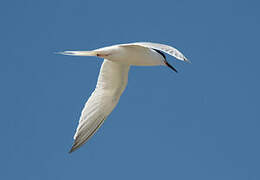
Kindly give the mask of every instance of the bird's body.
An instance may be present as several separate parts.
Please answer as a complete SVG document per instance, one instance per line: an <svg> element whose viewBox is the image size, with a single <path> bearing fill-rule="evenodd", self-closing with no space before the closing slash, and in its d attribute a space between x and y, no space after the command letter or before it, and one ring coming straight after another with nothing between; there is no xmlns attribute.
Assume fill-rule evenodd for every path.
<svg viewBox="0 0 260 180"><path fill-rule="evenodd" d="M173 70L177 72L175 68L168 63L163 52L167 53L183 61L189 61L176 49L167 45L145 42L139 42L137 43L123 44L106 47L90 51L65 51L61 53L65 55L82 56L95 56L105 58L100 71L97 84L95 89L86 103L81 115L78 127L74 137L75 141L70 151L71 153L82 145L93 135L112 111L116 105L127 84L128 76L128 72L131 65L140 66L149 66L164 65L169 67Z"/></svg>
<svg viewBox="0 0 260 180"><path fill-rule="evenodd" d="M164 65L164 58L154 50L140 46L136 45L122 45L118 46L113 46L102 48L95 51L100 52L100 54L106 54L108 55L103 57L107 59L114 62L138 66L149 66Z"/></svg>

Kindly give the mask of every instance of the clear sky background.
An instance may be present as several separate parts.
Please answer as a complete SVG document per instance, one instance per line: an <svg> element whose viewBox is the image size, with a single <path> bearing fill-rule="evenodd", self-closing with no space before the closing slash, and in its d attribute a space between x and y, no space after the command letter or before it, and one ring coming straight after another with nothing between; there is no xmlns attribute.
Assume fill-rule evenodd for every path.
<svg viewBox="0 0 260 180"><path fill-rule="evenodd" d="M260 5L259 1L247 0L192 1L184 0L162 0L158 1L122 0L97 1L83 0L49 0L44 1L26 0L1 1L0 12L1 26L0 30L1 48L0 71L0 138L1 142L0 155L0 179L42 180L109 179L117 180L147 179L152 180L165 179L188 180L260 180L260 146L259 142L260 132L260 83L259 79ZM172 57L167 56L168 61L179 70L178 75L166 67L132 67L129 74L129 83L116 108L96 134L87 144L72 154L68 154L81 111L85 102L95 87L98 73L102 60L92 57L73 57L57 55L53 52L68 50L87 50L120 43L134 42L145 41L164 43L176 47L191 60L193 64L187 64L176 60Z"/></svg>

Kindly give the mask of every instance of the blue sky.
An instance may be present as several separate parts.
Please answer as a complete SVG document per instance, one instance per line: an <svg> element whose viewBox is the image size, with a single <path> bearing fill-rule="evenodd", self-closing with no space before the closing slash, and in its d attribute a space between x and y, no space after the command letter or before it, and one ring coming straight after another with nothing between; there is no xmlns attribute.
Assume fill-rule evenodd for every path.
<svg viewBox="0 0 260 180"><path fill-rule="evenodd" d="M169 179L188 180L192 179L207 180L255 180L260 179L260 147L259 143L260 131L260 115L259 111L260 101L259 68L260 14L258 1L232 1L228 0L210 1L165 0L157 1L140 1L136 0L126 1L112 0L108 1L68 0L37 1L29 0L13 0L1 2L0 12L1 26L0 31L1 41L0 80L1 84L0 97L1 118L0 135L1 144L0 179L24 179L28 180L75 179ZM70 57L57 55L52 52L67 50L87 50L114 44L131 42L146 41L163 43L176 47L191 60L192 64L181 63L168 55L167 60L179 70L178 74L165 67L134 67L130 69L128 86L122 96L118 105L93 138L75 153L68 154L82 108L95 86L102 60L92 57Z"/></svg>

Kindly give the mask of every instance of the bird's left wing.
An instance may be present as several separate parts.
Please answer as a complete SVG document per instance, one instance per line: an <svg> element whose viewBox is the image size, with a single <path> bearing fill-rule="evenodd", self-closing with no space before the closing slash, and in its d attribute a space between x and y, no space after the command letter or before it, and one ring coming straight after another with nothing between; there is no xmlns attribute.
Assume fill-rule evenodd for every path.
<svg viewBox="0 0 260 180"><path fill-rule="evenodd" d="M84 144L98 129L117 104L121 95L125 88L127 84L128 78L129 65L121 64L113 62L105 59L100 70L100 71L96 88L86 103L84 108L81 114L80 120L74 137L74 143L70 151L72 152Z"/></svg>
<svg viewBox="0 0 260 180"><path fill-rule="evenodd" d="M175 48L164 44L155 43L147 42L137 42L133 43L125 44L120 45L123 46L136 45L144 47L158 50L166 53L182 61L189 62L190 62L182 53Z"/></svg>

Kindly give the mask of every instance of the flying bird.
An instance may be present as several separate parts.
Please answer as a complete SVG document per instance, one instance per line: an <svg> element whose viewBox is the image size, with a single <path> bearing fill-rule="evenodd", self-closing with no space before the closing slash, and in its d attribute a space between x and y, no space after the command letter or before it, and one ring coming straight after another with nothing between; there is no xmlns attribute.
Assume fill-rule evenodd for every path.
<svg viewBox="0 0 260 180"><path fill-rule="evenodd" d="M182 61L189 62L189 60L180 52L176 49L170 46L158 43L144 42L135 42L137 43L120 44L97 49L90 51L69 51L59 52L59 54L75 56L96 56L104 59L103 63L100 70L96 87L86 103L82 111L77 129L74 138L74 142L70 151L70 153L74 151L80 147L90 139L103 123L104 121L116 106L127 84L128 78L128 72L131 65L138 66L159 66L157 65L167 66L177 73L177 71L173 66L169 64L164 53L166 53Z"/></svg>

